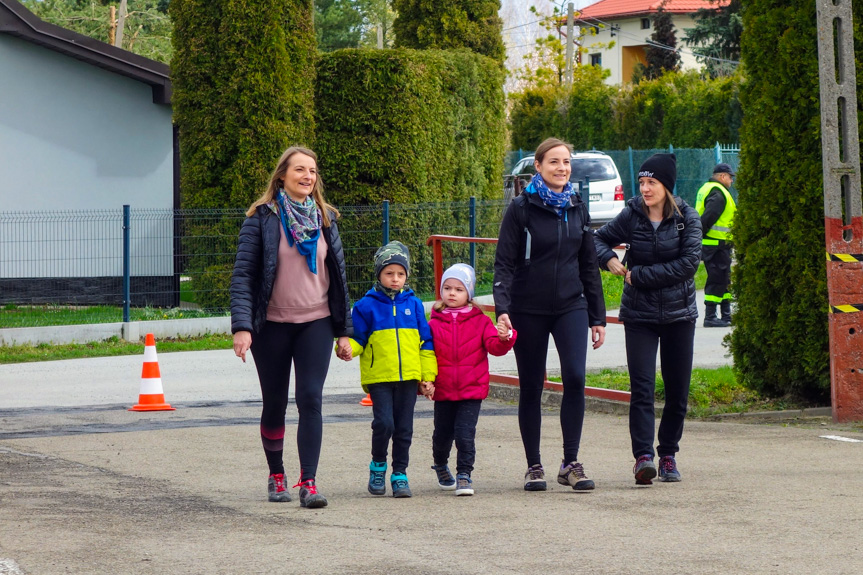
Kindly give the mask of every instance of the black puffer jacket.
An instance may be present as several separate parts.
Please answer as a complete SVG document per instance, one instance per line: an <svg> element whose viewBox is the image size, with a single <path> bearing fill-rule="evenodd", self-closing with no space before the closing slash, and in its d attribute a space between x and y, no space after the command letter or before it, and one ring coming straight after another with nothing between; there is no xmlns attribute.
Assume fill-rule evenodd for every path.
<svg viewBox="0 0 863 575"><path fill-rule="evenodd" d="M674 197L683 217L676 214L663 220L655 231L643 208L643 200L640 196L630 200L620 214L596 232L596 247L600 264L605 270L609 260L617 255L611 249L620 244L629 244L625 263L631 274L632 285L624 283L619 316L622 322L644 322L664 324L685 320L694 322L698 316L694 276L700 262L702 231L699 214L678 197Z"/></svg>
<svg viewBox="0 0 863 575"><path fill-rule="evenodd" d="M496 252L493 293L497 316L514 312L543 315L555 315L586 307L590 326L606 325L604 300L593 235L584 229L589 223L584 203L575 195L565 209L566 218L558 216L557 209L544 204L537 193L523 193L511 202L502 220ZM530 245L529 262L526 256L528 235L524 229L529 229Z"/></svg>
<svg viewBox="0 0 863 575"><path fill-rule="evenodd" d="M267 205L257 206L256 212L244 221L239 236L237 255L230 286L231 304L231 325L232 333L239 331L260 332L266 321L266 314L276 275L281 223L279 218ZM330 280L328 299L335 336L352 336L353 332L346 276L344 253L334 214L330 213L331 226L321 228L328 250L325 262Z"/></svg>

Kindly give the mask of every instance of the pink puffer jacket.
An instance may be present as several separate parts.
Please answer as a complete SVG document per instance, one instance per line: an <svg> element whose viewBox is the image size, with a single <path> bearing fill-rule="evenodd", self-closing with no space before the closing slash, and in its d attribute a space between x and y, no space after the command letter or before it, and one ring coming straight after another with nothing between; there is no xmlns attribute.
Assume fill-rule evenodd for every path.
<svg viewBox="0 0 863 575"><path fill-rule="evenodd" d="M429 325L432 331L436 358L438 363L438 375L434 383L435 390L433 399L437 401L452 401L470 399L485 399L489 392L489 372L488 353L497 356L503 356L513 347L517 335L514 331L509 341L504 342L499 339L495 325L479 308L473 307L470 311L456 314L440 312L432 309Z"/></svg>

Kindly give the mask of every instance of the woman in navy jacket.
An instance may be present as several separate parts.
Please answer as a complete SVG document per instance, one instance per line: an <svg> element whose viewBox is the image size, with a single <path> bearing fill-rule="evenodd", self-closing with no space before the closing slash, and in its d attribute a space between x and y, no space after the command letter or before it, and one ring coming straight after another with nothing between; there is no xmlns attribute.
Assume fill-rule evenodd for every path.
<svg viewBox="0 0 863 575"><path fill-rule="evenodd" d="M348 351L352 327L343 250L336 222L339 213L324 200L322 183L317 173L317 158L311 150L294 146L283 153L262 196L250 206L240 232L236 260L231 282L231 318L235 354L244 361L246 352L252 351L262 392L261 438L270 473L268 481L268 499L275 502L291 501L283 461L286 409L291 368L295 376L295 399L298 411L297 448L300 461L299 495L301 507L318 508L328 505L326 498L316 490L315 476L321 449L322 427L322 392L329 365L334 336L338 338L338 353L340 357Z"/></svg>
<svg viewBox="0 0 863 575"><path fill-rule="evenodd" d="M587 209L578 195L574 194L570 183L572 147L561 140L550 138L539 144L535 153L536 174L524 193L513 200L504 215L497 244L493 293L498 321L520 333L514 347L520 383L519 400L519 424L528 467L523 488L528 491L543 491L547 488L540 456L541 400L545 375L549 335L553 336L559 353L564 390L560 418L563 440L563 461L558 473L558 482L578 490L594 490L594 482L587 478L582 463L577 460L581 437L585 406L584 394L587 345L587 333L591 333L594 350L603 344L605 333L605 308L601 282Z"/></svg>
<svg viewBox="0 0 863 575"><path fill-rule="evenodd" d="M596 245L600 266L625 278L619 317L624 325L631 392L629 419L632 448L635 459L634 473L637 484L650 484L657 473L654 457L654 401L657 346L660 348L662 373L666 398L658 433L659 476L662 481L681 481L675 458L682 434L687 407L692 365L694 332L697 313L694 276L700 262L702 229L698 213L681 199L672 195L676 178L676 157L672 154L656 154L643 163L638 174L641 196L631 199L618 216L596 232ZM612 249L621 243L630 246L622 264Z"/></svg>

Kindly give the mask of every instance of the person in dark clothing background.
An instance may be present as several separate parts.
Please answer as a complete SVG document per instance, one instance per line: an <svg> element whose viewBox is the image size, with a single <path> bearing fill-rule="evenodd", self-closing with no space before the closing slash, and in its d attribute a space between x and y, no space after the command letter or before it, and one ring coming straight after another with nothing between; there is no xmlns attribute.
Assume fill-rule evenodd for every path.
<svg viewBox="0 0 863 575"><path fill-rule="evenodd" d="M536 173L527 189L510 203L502 221L496 252L493 293L498 321L509 329L517 328L519 335L514 347L520 383L519 398L519 424L528 467L523 488L528 491L545 491L547 487L540 456L541 400L545 375L549 335L553 336L560 358L563 395L560 417L563 439L563 459L557 478L559 483L580 491L595 489L594 481L587 478L582 463L577 461L585 409L584 395L588 330L595 350L603 344L605 335L605 307L593 236L590 232L588 210L570 184L572 147L561 140L550 138L539 144L535 154Z"/></svg>
<svg viewBox="0 0 863 575"><path fill-rule="evenodd" d="M731 296L729 289L733 247L731 235L731 229L736 211L736 205L729 191L735 174L728 163L720 163L715 166L711 179L698 190L695 207L700 216L703 231L702 256L707 274L707 280L705 286L705 311L704 327L728 327L731 323ZM716 317L717 305L720 309L722 317Z"/></svg>
<svg viewBox="0 0 863 575"><path fill-rule="evenodd" d="M692 366L695 323L698 316L694 278L701 256L701 224L697 212L680 198L672 195L676 178L676 158L674 154L654 154L643 163L638 174L641 196L629 200L620 214L596 232L596 246L599 264L610 272L625 277L619 317L624 326L626 351L631 391L629 421L632 449L636 461L633 471L637 485L649 485L658 472L654 459L656 360L659 347L665 392L665 401L658 432L659 477L664 482L675 482L681 479L675 458L682 435L687 408ZM621 244L629 245L623 264L612 249Z"/></svg>

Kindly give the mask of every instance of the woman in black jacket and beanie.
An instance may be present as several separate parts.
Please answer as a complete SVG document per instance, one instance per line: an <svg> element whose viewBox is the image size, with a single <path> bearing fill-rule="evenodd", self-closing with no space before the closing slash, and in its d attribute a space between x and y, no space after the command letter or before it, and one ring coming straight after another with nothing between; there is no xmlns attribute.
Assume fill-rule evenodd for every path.
<svg viewBox="0 0 863 575"><path fill-rule="evenodd" d="M582 463L577 461L585 409L584 395L587 345L587 335L590 330L594 350L602 345L605 335L605 307L598 265L586 207L578 195L574 194L569 180L571 172L571 147L561 140L550 138L539 144L535 153L536 174L524 193L511 202L502 220L496 252L493 293L498 321L510 329L517 328L519 336L514 347L520 384L519 397L519 424L528 467L523 488L528 491L543 491L547 488L540 456L541 405L549 336L553 336L560 358L563 393L560 417L563 440L563 460L558 473L557 482L581 491L594 489L594 482L587 478Z"/></svg>
<svg viewBox="0 0 863 575"><path fill-rule="evenodd" d="M301 507L318 508L328 505L326 498L317 492L315 477L321 448L322 430L322 390L328 370L334 336L338 338L337 354L341 357L350 350L352 327L343 250L335 220L339 213L324 200L322 183L317 173L317 158L311 150L293 146L283 153L262 196L250 206L240 232L236 259L230 289L234 353L244 361L246 352L251 350L259 377L263 402L260 430L262 442L269 468L268 499L275 502L291 501L283 463L285 421L291 366L295 369L295 399L299 414L297 446L301 470L298 486Z"/></svg>
<svg viewBox="0 0 863 575"><path fill-rule="evenodd" d="M654 460L654 402L657 347L660 347L661 366L666 398L658 433L659 476L663 482L681 481L675 458L684 426L692 367L694 333L697 316L694 276L700 262L702 230L698 213L681 199L672 195L676 178L676 159L674 154L654 154L643 163L638 174L641 196L631 199L617 217L596 232L596 247L600 265L625 279L619 317L624 325L631 392L629 420L633 454L636 460L634 473L637 484L646 485L658 474ZM612 248L620 244L630 246L622 264Z"/></svg>

